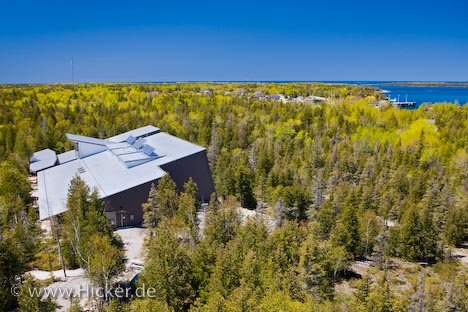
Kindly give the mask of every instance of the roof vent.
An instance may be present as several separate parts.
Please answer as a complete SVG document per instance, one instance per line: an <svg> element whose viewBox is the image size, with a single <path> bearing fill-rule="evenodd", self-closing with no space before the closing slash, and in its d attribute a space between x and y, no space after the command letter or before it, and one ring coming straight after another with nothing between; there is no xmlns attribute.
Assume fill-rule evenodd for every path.
<svg viewBox="0 0 468 312"><path fill-rule="evenodd" d="M82 167L78 167L77 171L79 172L77 173L83 174L85 171L86 170Z"/></svg>
<svg viewBox="0 0 468 312"><path fill-rule="evenodd" d="M126 140L127 143L129 144L133 144L136 140L136 138L134 136L130 135Z"/></svg>
<svg viewBox="0 0 468 312"><path fill-rule="evenodd" d="M145 139L141 138L137 139L139 140L135 140L137 141L133 144L134 148L139 149L140 149L145 142Z"/></svg>
<svg viewBox="0 0 468 312"><path fill-rule="evenodd" d="M154 148L149 145L145 144L141 147L141 151L145 153L147 155L151 157L159 156L156 154L158 153L156 153Z"/></svg>

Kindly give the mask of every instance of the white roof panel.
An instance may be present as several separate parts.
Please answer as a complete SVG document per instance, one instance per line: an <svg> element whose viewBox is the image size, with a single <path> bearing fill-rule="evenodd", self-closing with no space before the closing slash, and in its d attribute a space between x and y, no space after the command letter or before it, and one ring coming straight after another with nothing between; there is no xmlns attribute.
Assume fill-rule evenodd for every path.
<svg viewBox="0 0 468 312"><path fill-rule="evenodd" d="M124 142L120 143L113 143L109 145L107 145L108 149L114 150L115 149L125 148L131 146L128 143Z"/></svg>
<svg viewBox="0 0 468 312"><path fill-rule="evenodd" d="M82 160L78 159L45 170L38 173L38 179L39 199L38 199L40 218L42 220L54 215L64 212L66 209L66 205L68 190L70 182L75 175L79 175L91 189L97 188L100 196L104 198L104 194L93 176L84 164Z"/></svg>
<svg viewBox="0 0 468 312"><path fill-rule="evenodd" d="M139 152L135 153L119 155L119 158L123 160L124 162L133 161L137 160L150 159L150 157L144 153L142 152Z"/></svg>
<svg viewBox="0 0 468 312"><path fill-rule="evenodd" d="M123 155L133 153L137 153L140 151L131 146L127 146L125 147L118 148L114 149L111 149L112 152L117 155Z"/></svg>
<svg viewBox="0 0 468 312"><path fill-rule="evenodd" d="M163 132L159 133L146 138L146 144L152 146L157 154L164 157L157 158L154 162L156 162L161 165L168 163L205 150L205 148Z"/></svg>
<svg viewBox="0 0 468 312"><path fill-rule="evenodd" d="M87 167L94 177L106 196L109 196L148 182L158 179L165 175L165 173L157 164L152 161L135 167L129 168L120 163L118 159L109 151L104 152L88 157L83 160Z"/></svg>
<svg viewBox="0 0 468 312"><path fill-rule="evenodd" d="M53 150L49 149L45 149L36 152L33 154L30 160L30 172L35 173L38 171L51 167L55 165L57 161L57 156L55 152Z"/></svg>
<svg viewBox="0 0 468 312"><path fill-rule="evenodd" d="M79 135L74 134L66 133L67 138L71 141L97 145L106 145L111 144L113 143L106 140L95 138Z"/></svg>
<svg viewBox="0 0 468 312"><path fill-rule="evenodd" d="M60 165L61 164L77 159L77 153L75 150L72 150L65 152L57 155L57 157Z"/></svg>
<svg viewBox="0 0 468 312"><path fill-rule="evenodd" d="M121 142L125 141L131 136L137 139L137 138L146 136L154 134L160 132L160 129L151 125L147 125L147 126L142 127L132 130L123 133L109 138L107 139L114 142Z"/></svg>

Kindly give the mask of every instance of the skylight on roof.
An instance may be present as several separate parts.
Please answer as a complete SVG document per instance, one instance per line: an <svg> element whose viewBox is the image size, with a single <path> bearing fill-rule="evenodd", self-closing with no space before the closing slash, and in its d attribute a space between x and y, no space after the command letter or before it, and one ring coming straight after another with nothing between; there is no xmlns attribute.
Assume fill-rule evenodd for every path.
<svg viewBox="0 0 468 312"><path fill-rule="evenodd" d="M130 135L126 140L127 143L132 144L136 141L136 138L134 136Z"/></svg>
<svg viewBox="0 0 468 312"><path fill-rule="evenodd" d="M153 147L149 146L151 145L144 144L140 149L142 151L147 155L151 157L157 157L158 155Z"/></svg>
<svg viewBox="0 0 468 312"><path fill-rule="evenodd" d="M134 143L133 144L134 148L138 149L142 147L141 146L145 143L145 139L144 138L140 138Z"/></svg>

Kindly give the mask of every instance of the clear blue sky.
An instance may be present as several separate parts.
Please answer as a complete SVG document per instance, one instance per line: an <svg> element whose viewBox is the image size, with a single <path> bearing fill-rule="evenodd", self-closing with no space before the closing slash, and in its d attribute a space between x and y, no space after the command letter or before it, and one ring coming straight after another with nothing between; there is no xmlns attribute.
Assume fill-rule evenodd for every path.
<svg viewBox="0 0 468 312"><path fill-rule="evenodd" d="M260 80L441 80L468 81L468 4L466 0L424 1L358 1L253 1L124 1L12 1L0 0L0 83L57 82L71 82L70 57L74 58L76 80L80 82L99 81Z"/></svg>

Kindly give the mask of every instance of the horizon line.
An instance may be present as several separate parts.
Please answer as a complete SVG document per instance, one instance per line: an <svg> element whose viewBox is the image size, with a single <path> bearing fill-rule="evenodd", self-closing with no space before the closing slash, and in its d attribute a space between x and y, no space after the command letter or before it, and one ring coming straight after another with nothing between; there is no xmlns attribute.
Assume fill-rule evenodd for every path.
<svg viewBox="0 0 468 312"><path fill-rule="evenodd" d="M449 84L458 83L468 83L468 81L446 80L372 80L156 80L154 81L87 81L79 82L81 81L69 82L19 82L9 83L0 82L1 86L10 85L68 85L91 84L166 84L189 83L343 83L347 84L354 83L389 83L393 82L397 83L401 82L406 83L445 83Z"/></svg>

